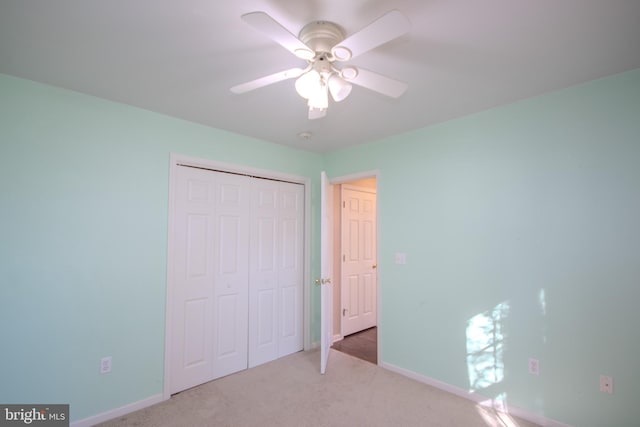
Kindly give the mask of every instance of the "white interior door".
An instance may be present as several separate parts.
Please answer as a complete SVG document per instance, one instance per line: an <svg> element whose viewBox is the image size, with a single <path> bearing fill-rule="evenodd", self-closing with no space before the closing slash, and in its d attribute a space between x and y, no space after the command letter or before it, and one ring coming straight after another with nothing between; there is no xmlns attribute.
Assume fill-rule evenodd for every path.
<svg viewBox="0 0 640 427"><path fill-rule="evenodd" d="M303 316L305 185L264 179L186 166L175 166L172 176L173 199L171 246L170 307L167 358L169 384L166 390L172 394L217 378L302 350L304 345Z"/></svg>
<svg viewBox="0 0 640 427"><path fill-rule="evenodd" d="M279 349L277 358L302 350L304 345L303 314L304 282L304 189L303 185L279 182L279 231L278 235L279 245L278 269L279 275L279 289L278 294L280 306L278 312L278 341Z"/></svg>
<svg viewBox="0 0 640 427"><path fill-rule="evenodd" d="M250 178L187 167L177 167L175 186L175 250L173 299L171 365L171 394L228 374L247 368L248 276Z"/></svg>
<svg viewBox="0 0 640 427"><path fill-rule="evenodd" d="M332 344L333 328L333 299L331 279L332 266L331 251L331 210L332 202L331 186L324 170L321 174L321 277L319 281L321 288L321 361L320 371L323 375L326 371L330 349Z"/></svg>
<svg viewBox="0 0 640 427"><path fill-rule="evenodd" d="M277 182L260 180L253 189L251 221L251 234L255 239L255 244L251 245L250 287L249 306L249 339L250 347L249 366L252 367L276 358L278 353L278 338L276 313L278 312L278 271L277 271L279 244L278 237L278 193Z"/></svg>
<svg viewBox="0 0 640 427"><path fill-rule="evenodd" d="M374 190L343 185L342 189L341 230L342 265L341 272L341 299L342 307L341 316L342 335L345 336L377 325L377 286L376 233L376 195Z"/></svg>
<svg viewBox="0 0 640 427"><path fill-rule="evenodd" d="M178 167L176 171L175 184L175 258L182 261L175 263L173 298L171 365L171 394L211 380L213 362L212 343L213 337L207 325L211 325L214 301L211 285L214 277L215 205L215 183L208 171Z"/></svg>
<svg viewBox="0 0 640 427"><path fill-rule="evenodd" d="M303 185L267 180L257 179L252 190L251 228L249 312L249 368L301 350L303 346L302 315L303 296L304 190Z"/></svg>
<svg viewBox="0 0 640 427"><path fill-rule="evenodd" d="M213 290L215 302L214 307L213 334L214 332L213 349L214 353L212 379L221 377L248 368L248 343L247 339L248 319L249 257L249 220L251 189L251 178L232 174L208 172L216 178L216 236L214 258L214 277Z"/></svg>

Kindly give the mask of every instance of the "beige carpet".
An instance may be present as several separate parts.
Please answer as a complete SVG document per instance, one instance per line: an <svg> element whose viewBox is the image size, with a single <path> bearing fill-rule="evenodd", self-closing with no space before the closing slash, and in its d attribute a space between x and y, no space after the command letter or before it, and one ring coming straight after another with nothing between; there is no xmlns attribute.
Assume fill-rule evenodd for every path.
<svg viewBox="0 0 640 427"><path fill-rule="evenodd" d="M297 427L347 426L352 427L451 426L470 427L532 427L537 425L481 408L470 401L407 378L351 356L332 350L326 375L319 375L319 351L297 353L269 363L216 380L177 394L167 401L102 424L100 426L162 426Z"/></svg>

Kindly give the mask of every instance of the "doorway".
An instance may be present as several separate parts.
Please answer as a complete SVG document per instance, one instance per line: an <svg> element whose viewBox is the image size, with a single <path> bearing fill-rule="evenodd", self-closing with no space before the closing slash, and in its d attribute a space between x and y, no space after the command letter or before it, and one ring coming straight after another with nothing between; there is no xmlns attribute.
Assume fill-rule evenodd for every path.
<svg viewBox="0 0 640 427"><path fill-rule="evenodd" d="M378 364L378 315L377 232L377 174L363 175L333 180L333 249L333 259L335 284L333 301L334 313L333 317L334 332L332 348L370 362Z"/></svg>
<svg viewBox="0 0 640 427"><path fill-rule="evenodd" d="M350 355L374 364L378 364L377 345L377 327L373 327L347 336L333 344L332 348L339 351Z"/></svg>

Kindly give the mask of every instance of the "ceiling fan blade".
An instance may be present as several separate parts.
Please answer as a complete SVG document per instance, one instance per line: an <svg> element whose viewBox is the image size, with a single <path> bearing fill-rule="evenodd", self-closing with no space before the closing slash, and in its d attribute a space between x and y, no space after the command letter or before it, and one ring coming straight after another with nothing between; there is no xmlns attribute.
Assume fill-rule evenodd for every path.
<svg viewBox="0 0 640 427"><path fill-rule="evenodd" d="M257 30L263 33L276 42L300 58L306 60L314 58L316 53L274 19L264 12L258 11L242 15L242 19Z"/></svg>
<svg viewBox="0 0 640 427"><path fill-rule="evenodd" d="M256 79L245 83L234 86L230 89L232 93L241 94L256 89L291 78L296 78L302 75L305 70L298 68L293 68L286 70Z"/></svg>
<svg viewBox="0 0 640 427"><path fill-rule="evenodd" d="M358 56L398 37L408 32L411 26L410 22L406 16L397 10L391 10L361 30L353 34L334 47L332 51L337 60L347 60Z"/></svg>
<svg viewBox="0 0 640 427"><path fill-rule="evenodd" d="M347 80L352 83L393 98L398 98L405 92L408 87L406 83L387 77L363 68L357 68L357 75L354 77Z"/></svg>

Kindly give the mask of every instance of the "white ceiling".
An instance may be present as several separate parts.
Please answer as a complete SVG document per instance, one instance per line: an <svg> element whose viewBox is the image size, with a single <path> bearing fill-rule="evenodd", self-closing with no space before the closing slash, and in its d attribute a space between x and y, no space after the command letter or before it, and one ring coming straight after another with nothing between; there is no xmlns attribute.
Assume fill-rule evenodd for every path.
<svg viewBox="0 0 640 427"><path fill-rule="evenodd" d="M319 152L370 141L616 73L640 67L640 0L195 0L0 0L0 72L66 88L268 141ZM410 33L354 59L351 63L409 83L409 89L400 99L391 99L357 86L343 103L331 103L326 118L308 121L305 101L296 94L292 79L241 95L232 94L228 89L237 84L292 67L305 66L304 62L242 21L239 16L250 11L265 11L295 35L308 21L326 20L341 24L348 36L391 9L399 9L413 23ZM306 141L298 136L299 132L312 131L312 138Z"/></svg>

